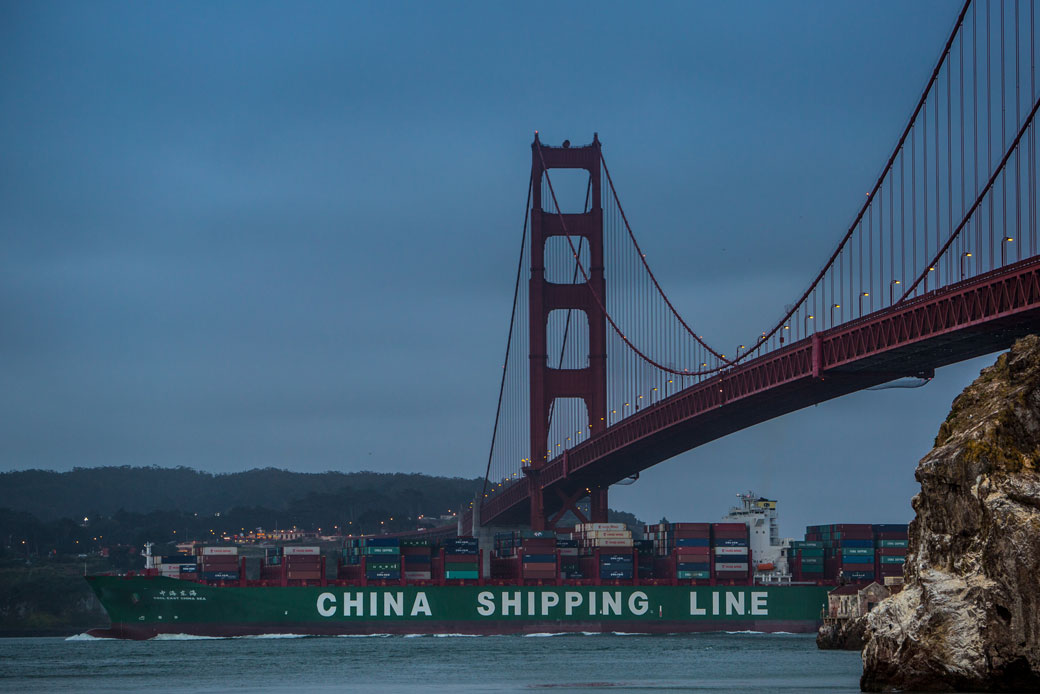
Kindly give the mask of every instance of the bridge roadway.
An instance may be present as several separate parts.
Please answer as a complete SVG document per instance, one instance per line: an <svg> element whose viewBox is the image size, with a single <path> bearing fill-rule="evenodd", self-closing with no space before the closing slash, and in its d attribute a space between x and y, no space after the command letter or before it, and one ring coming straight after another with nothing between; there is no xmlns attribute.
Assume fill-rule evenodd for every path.
<svg viewBox="0 0 1040 694"><path fill-rule="evenodd" d="M480 514L482 524L527 523L529 518L531 488L541 487L547 515L563 507L564 499L584 488L611 484L700 445L773 418L853 392L1007 348L1020 337L1040 330L1040 255L931 292L818 333L727 370L720 375L687 388L627 418L551 460L532 475L503 487L486 499Z"/></svg>

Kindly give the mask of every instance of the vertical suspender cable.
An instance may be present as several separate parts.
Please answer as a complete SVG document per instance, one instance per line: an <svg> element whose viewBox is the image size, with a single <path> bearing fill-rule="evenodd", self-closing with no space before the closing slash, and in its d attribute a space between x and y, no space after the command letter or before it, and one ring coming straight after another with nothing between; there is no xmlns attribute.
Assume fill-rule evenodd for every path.
<svg viewBox="0 0 1040 694"><path fill-rule="evenodd" d="M523 259L526 247L526 238L533 185L533 179L529 184L529 188L526 202L520 255L515 282L510 323L508 331L504 365L493 428L492 439L481 500L487 492L488 482L501 411L502 402L508 368L509 356L516 316L516 310L523 265ZM532 450L531 455L535 455Z"/></svg>

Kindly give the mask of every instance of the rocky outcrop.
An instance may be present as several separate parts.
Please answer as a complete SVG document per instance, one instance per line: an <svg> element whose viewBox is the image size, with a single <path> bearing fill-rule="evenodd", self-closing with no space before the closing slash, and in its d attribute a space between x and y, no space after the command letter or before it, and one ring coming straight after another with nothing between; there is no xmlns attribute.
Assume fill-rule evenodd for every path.
<svg viewBox="0 0 1040 694"><path fill-rule="evenodd" d="M1032 336L1020 340L957 398L935 441L935 448L919 462L916 475L922 489L912 502L917 516L911 524L904 591L881 603L868 616L868 641L863 653L864 669L860 687L865 691L1040 691L1040 387L1040 338Z"/></svg>
<svg viewBox="0 0 1040 694"><path fill-rule="evenodd" d="M854 650L858 651L864 648L866 639L867 615L846 619L822 625L818 631L816 642L819 649L824 650Z"/></svg>

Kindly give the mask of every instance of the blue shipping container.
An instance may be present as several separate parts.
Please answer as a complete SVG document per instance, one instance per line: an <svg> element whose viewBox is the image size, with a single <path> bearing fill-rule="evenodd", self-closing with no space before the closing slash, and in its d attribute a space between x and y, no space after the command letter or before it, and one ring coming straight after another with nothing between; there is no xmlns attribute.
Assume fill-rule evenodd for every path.
<svg viewBox="0 0 1040 694"><path fill-rule="evenodd" d="M841 541L841 547L852 547L869 548L874 546L874 541L871 539L849 539Z"/></svg>
<svg viewBox="0 0 1040 694"><path fill-rule="evenodd" d="M709 546L709 538L680 538L676 540L675 545L679 547L705 547Z"/></svg>
<svg viewBox="0 0 1040 694"><path fill-rule="evenodd" d="M853 564L874 564L874 557L871 555L861 556L863 555L846 555L842 557L842 562L844 565Z"/></svg>
<svg viewBox="0 0 1040 694"><path fill-rule="evenodd" d="M523 558L524 563L554 563L557 557L553 554L525 554Z"/></svg>
<svg viewBox="0 0 1040 694"><path fill-rule="evenodd" d="M600 579L613 580L630 580L633 576L633 572L631 568L627 570L605 570L601 569L600 574Z"/></svg>
<svg viewBox="0 0 1040 694"><path fill-rule="evenodd" d="M720 547L747 547L748 543L746 538L716 538L713 546Z"/></svg>

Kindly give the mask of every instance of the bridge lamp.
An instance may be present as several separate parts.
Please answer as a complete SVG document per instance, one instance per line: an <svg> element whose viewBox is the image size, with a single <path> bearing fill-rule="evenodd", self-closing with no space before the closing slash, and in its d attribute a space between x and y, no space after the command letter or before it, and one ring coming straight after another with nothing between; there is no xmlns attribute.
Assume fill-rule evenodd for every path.
<svg viewBox="0 0 1040 694"><path fill-rule="evenodd" d="M814 320L814 315L810 314L804 317L803 324L803 337L808 335L807 320ZM814 326L815 328L815 323Z"/></svg>
<svg viewBox="0 0 1040 694"><path fill-rule="evenodd" d="M901 284L901 280L893 279L890 283L890 305L894 304L894 290L896 286Z"/></svg>
<svg viewBox="0 0 1040 694"><path fill-rule="evenodd" d="M966 259L972 257L972 252L963 252L961 258L961 279L963 280L966 275L965 265Z"/></svg>
<svg viewBox="0 0 1040 694"><path fill-rule="evenodd" d="M1006 244L1013 242L1014 238L1009 236L1005 236L1002 240L1001 247L1001 263L1003 266L1006 262Z"/></svg>
<svg viewBox="0 0 1040 694"><path fill-rule="evenodd" d="M841 309L841 304L837 303L833 303L831 307L830 324L832 327L835 325L834 316L834 309Z"/></svg>

